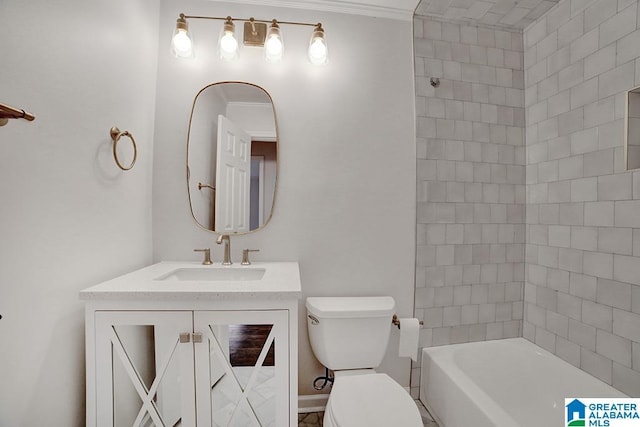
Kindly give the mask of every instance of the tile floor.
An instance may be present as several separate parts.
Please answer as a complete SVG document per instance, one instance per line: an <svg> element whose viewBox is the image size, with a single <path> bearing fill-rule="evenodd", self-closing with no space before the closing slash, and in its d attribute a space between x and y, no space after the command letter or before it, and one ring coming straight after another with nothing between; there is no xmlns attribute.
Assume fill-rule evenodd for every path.
<svg viewBox="0 0 640 427"><path fill-rule="evenodd" d="M424 427L438 427L438 424L435 422L430 414L424 406L419 400L415 400L416 403L420 412L423 421Z"/></svg>
<svg viewBox="0 0 640 427"><path fill-rule="evenodd" d="M314 412L310 413L298 413L298 427L323 427L323 420L324 412Z"/></svg>
<svg viewBox="0 0 640 427"><path fill-rule="evenodd" d="M298 415L298 427L323 427L323 420L324 412L314 412L312 413L302 413ZM416 403L419 409L424 423L424 427L438 427L437 423L433 419L421 402L416 400Z"/></svg>

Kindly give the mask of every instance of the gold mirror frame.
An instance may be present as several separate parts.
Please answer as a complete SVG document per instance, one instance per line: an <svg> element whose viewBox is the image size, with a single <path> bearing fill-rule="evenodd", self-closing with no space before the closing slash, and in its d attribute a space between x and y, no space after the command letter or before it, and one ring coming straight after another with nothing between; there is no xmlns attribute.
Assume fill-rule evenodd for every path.
<svg viewBox="0 0 640 427"><path fill-rule="evenodd" d="M186 155L186 177L187 191L191 215L195 223L203 230L220 235L224 234L233 235L241 235L253 233L260 230L266 226L271 219L275 208L278 190L278 178L280 170L279 136L278 121L274 102L270 93L262 87L256 84L240 81L220 81L222 82L211 83L199 90L194 99L192 104L187 134ZM191 134L194 114L198 98L203 92L212 87L226 84L239 84L253 87L263 92L268 98L271 104L273 115L275 134L275 152L276 158L273 197L268 217L264 219L263 223L254 229L247 231L228 233L230 232L222 232L203 226L198 220L194 212L192 198L190 181L191 175L189 164L189 157L191 145ZM199 188L207 187L211 188L211 185L199 183Z"/></svg>

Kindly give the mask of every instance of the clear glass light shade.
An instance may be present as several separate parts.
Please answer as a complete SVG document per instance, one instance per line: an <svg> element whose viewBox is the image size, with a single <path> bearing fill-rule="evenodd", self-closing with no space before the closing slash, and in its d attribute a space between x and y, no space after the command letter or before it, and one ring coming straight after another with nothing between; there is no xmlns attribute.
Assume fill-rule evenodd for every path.
<svg viewBox="0 0 640 427"><path fill-rule="evenodd" d="M268 30L264 46L265 58L267 62L277 62L281 60L283 55L284 45L281 32L279 27L275 21Z"/></svg>
<svg viewBox="0 0 640 427"><path fill-rule="evenodd" d="M313 33L309 44L308 55L310 62L315 65L323 65L327 63L328 57L328 49L325 37L324 36L324 31L319 23L315 29Z"/></svg>
<svg viewBox="0 0 640 427"><path fill-rule="evenodd" d="M218 45L220 58L224 60L233 60L237 59L238 55L238 47L239 45L234 33L235 27L232 21L228 18L224 25L223 29L220 36Z"/></svg>
<svg viewBox="0 0 640 427"><path fill-rule="evenodd" d="M193 42L186 20L182 17L177 20L176 27L174 31L171 43L171 53L177 58L192 58L194 55L193 46Z"/></svg>

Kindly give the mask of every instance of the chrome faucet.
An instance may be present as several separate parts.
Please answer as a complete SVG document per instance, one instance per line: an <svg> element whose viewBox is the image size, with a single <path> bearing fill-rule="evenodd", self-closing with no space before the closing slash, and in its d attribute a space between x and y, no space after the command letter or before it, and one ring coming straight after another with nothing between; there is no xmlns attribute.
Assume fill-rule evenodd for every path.
<svg viewBox="0 0 640 427"><path fill-rule="evenodd" d="M230 253L230 236L228 235L219 235L216 241L217 244L222 244L224 241L224 252L222 265L231 265L232 263Z"/></svg>

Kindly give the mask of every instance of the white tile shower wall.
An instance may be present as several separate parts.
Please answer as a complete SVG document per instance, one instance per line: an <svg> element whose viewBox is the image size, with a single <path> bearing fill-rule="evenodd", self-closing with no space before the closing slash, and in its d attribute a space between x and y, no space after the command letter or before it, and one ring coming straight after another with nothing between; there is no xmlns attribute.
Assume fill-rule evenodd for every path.
<svg viewBox="0 0 640 427"><path fill-rule="evenodd" d="M526 274L523 336L628 394L640 397L640 172L625 171L623 145L625 91L640 83L640 34L637 1L596 0L580 2L564 0L524 31L524 42L527 166Z"/></svg>
<svg viewBox="0 0 640 427"><path fill-rule="evenodd" d="M420 347L520 336L523 302L525 215L525 179L523 50L521 33L440 21L422 17L414 17L417 131L417 198L416 315L425 322L420 339ZM420 366L414 366L412 374L412 393L417 397ZM430 86L431 77L440 79L439 88ZM542 116L546 111L535 113Z"/></svg>

